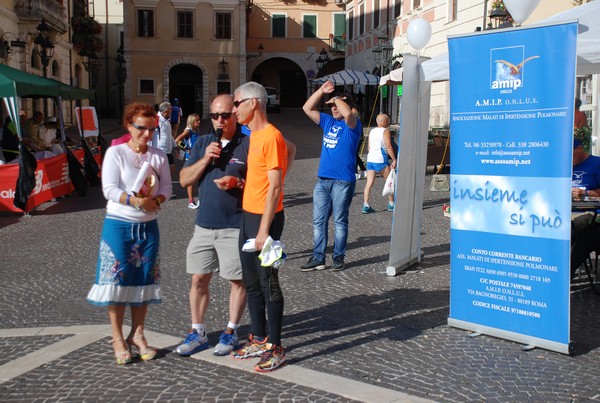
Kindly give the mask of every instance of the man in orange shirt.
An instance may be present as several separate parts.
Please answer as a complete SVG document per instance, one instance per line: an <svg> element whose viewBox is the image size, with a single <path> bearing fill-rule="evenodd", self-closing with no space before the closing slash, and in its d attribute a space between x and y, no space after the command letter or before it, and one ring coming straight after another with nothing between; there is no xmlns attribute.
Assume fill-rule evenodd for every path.
<svg viewBox="0 0 600 403"><path fill-rule="evenodd" d="M236 358L262 357L254 370L261 372L271 371L281 366L286 360L284 349L281 344L281 335L284 301L278 278L278 269L271 266L263 267L258 257L269 236L274 240L280 240L284 225L283 196L284 180L288 165L288 151L286 142L279 130L269 123L266 115L267 93L263 86L254 82L249 82L237 88L234 94L234 111L240 124L248 126L251 132L247 164L247 173L242 205L242 222L240 230L240 250L247 239L255 239L256 251L250 252L240 251L244 284L246 288L248 307L251 319L251 332L245 345L230 354Z"/></svg>

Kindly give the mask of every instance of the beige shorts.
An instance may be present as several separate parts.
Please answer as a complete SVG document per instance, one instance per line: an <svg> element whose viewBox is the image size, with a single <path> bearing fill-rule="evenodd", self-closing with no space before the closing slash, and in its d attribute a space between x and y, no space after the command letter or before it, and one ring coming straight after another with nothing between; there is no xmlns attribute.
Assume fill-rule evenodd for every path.
<svg viewBox="0 0 600 403"><path fill-rule="evenodd" d="M219 271L222 278L229 280L242 280L242 270L239 253L239 229L235 228L231 229L207 229L196 225L193 236L188 246L186 254L186 272L192 274L204 274L213 273Z"/></svg>

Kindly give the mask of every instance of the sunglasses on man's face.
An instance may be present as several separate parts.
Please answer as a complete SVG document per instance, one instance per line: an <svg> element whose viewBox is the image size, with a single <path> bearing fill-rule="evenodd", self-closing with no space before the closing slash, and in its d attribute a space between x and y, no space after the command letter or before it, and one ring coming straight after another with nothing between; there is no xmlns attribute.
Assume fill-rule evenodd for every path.
<svg viewBox="0 0 600 403"><path fill-rule="evenodd" d="M210 113L209 116L214 120L218 120L219 118L220 117L224 119L225 120L229 119L232 115L232 113L230 112L223 112L221 113Z"/></svg>
<svg viewBox="0 0 600 403"><path fill-rule="evenodd" d="M240 105L245 102L252 99L253 98L243 98L245 99L238 100L233 102L235 108L239 108Z"/></svg>

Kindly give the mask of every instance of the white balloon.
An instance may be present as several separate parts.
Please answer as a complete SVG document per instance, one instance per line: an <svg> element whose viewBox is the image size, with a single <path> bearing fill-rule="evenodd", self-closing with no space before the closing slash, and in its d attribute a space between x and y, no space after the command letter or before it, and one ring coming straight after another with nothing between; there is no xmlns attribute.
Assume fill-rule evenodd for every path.
<svg viewBox="0 0 600 403"><path fill-rule="evenodd" d="M541 0L503 0L505 6L507 10L511 15L513 19L517 24L517 25L521 25L531 14L537 6Z"/></svg>
<svg viewBox="0 0 600 403"><path fill-rule="evenodd" d="M419 50L426 46L429 41L431 37L431 27L428 21L422 18L418 18L411 21L407 29L407 39L410 45L415 49Z"/></svg>

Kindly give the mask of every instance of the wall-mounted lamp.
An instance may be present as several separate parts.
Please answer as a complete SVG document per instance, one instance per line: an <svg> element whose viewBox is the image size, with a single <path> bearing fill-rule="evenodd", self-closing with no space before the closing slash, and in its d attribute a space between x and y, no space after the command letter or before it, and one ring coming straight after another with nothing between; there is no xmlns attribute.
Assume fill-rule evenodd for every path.
<svg viewBox="0 0 600 403"><path fill-rule="evenodd" d="M264 47L261 42L257 48L257 50L258 54L247 54L246 59L248 60L255 57L260 57L263 55L264 51Z"/></svg>
<svg viewBox="0 0 600 403"><path fill-rule="evenodd" d="M316 66L319 71L331 60L328 55L327 51L323 47L320 53L319 51L319 56L316 61Z"/></svg>
<svg viewBox="0 0 600 403"><path fill-rule="evenodd" d="M43 68L44 77L47 77L47 67L49 63L53 56L55 45L50 41L49 36L50 28L45 21L43 17L40 23L37 27L38 32L34 39L34 43L36 46L36 51L40 56Z"/></svg>
<svg viewBox="0 0 600 403"><path fill-rule="evenodd" d="M228 67L228 63L222 57L222 61L218 63L218 73L219 71L218 78L220 80L228 80L229 78Z"/></svg>
<svg viewBox="0 0 600 403"><path fill-rule="evenodd" d="M0 37L0 58L1 58L6 60L9 56L15 52L15 48L18 48L21 52L25 48L26 42L18 39L17 35L10 32L4 32ZM9 37L13 37L17 39L8 41Z"/></svg>
<svg viewBox="0 0 600 403"><path fill-rule="evenodd" d="M99 66L99 61L97 56L94 51L86 52L88 51L82 50L79 54L82 59L82 62L86 71L91 72L96 72Z"/></svg>

